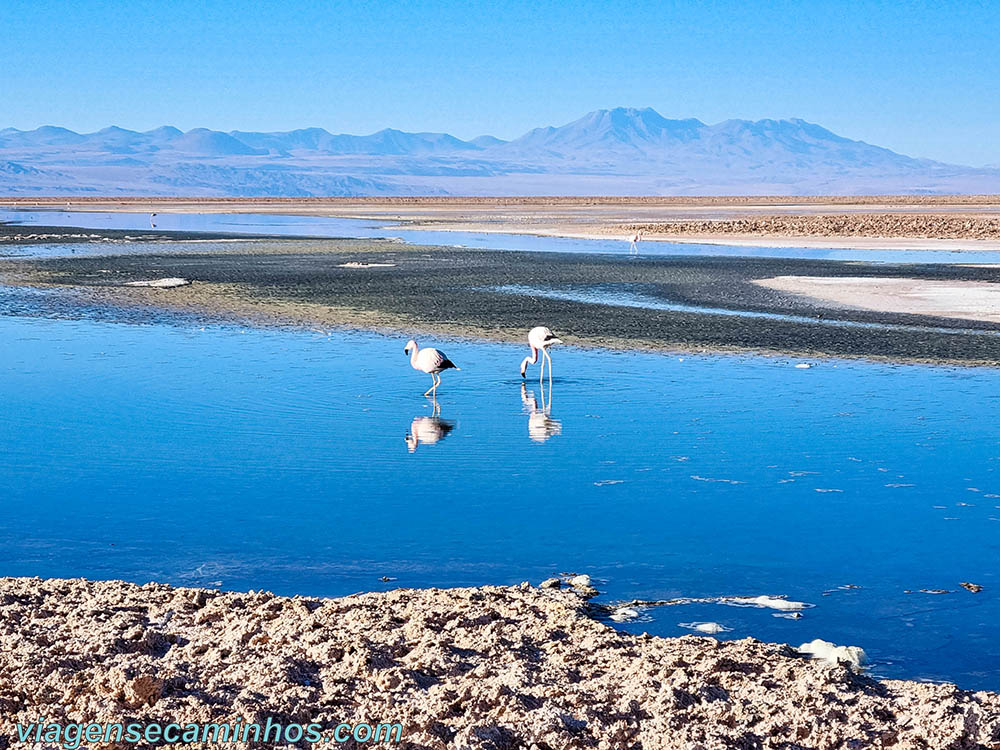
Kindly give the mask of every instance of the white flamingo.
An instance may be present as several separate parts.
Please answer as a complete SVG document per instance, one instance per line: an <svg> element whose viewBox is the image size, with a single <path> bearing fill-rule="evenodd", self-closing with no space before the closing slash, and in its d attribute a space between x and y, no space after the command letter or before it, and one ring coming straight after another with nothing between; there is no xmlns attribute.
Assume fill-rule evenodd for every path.
<svg viewBox="0 0 1000 750"><path fill-rule="evenodd" d="M434 348L419 349L417 343L411 339L406 345L404 352L410 355L410 364L415 369L432 375L433 386L423 395L428 396L434 393L441 382L440 373L447 369L460 369L454 363L450 361L444 353Z"/></svg>
<svg viewBox="0 0 1000 750"><path fill-rule="evenodd" d="M630 246L629 250L631 254L637 253L637 247L638 243L642 240L642 230L637 230L631 238Z"/></svg>
<svg viewBox="0 0 1000 750"><path fill-rule="evenodd" d="M551 386L552 374L551 357L546 350L550 345L563 343L550 329L544 326L537 326L528 332L528 342L532 352L530 356L522 360L520 367L521 377L525 377L527 365L537 363L540 352L543 358L539 379L541 383L545 370L545 362L548 361L550 386Z"/></svg>
<svg viewBox="0 0 1000 750"><path fill-rule="evenodd" d="M149 220L151 228L156 228L155 218L157 215L155 212L150 214Z"/></svg>

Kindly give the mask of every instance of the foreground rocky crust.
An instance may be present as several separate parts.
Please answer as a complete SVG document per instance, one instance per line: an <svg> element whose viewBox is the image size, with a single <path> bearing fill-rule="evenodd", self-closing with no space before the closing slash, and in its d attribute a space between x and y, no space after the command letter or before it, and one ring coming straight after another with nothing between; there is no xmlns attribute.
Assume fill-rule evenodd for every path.
<svg viewBox="0 0 1000 750"><path fill-rule="evenodd" d="M20 747L13 725L46 716L49 721L229 722L279 720L286 723L399 722L404 726L402 748L563 749L572 748L914 748L951 749L1000 747L1000 695L960 691L954 686L871 680L844 668L805 659L786 647L748 639L726 643L695 636L672 639L622 634L586 616L586 602L572 593L521 586L442 590L401 590L335 599L284 598L261 592L242 594L127 583L0 578L0 712L5 724L0 747Z"/></svg>

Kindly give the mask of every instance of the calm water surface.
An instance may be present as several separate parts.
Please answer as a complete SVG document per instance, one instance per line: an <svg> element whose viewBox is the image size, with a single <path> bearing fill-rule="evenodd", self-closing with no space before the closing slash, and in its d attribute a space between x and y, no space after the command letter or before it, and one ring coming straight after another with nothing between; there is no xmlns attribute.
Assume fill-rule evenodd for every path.
<svg viewBox="0 0 1000 750"><path fill-rule="evenodd" d="M447 245L482 249L613 254L629 255L629 244L626 239L595 240L515 234L421 230L408 229L406 224L391 221L279 215L273 214L159 213L154 220L157 228L164 230L350 238L398 238L412 244ZM1000 263L1000 251L896 250L888 251L857 249L781 248L645 241L640 244L642 256L716 256L820 259L878 263ZM29 225L83 227L97 229L150 229L150 215L145 213L0 210L0 220ZM76 253L134 252L130 246L110 244L76 247ZM21 254L66 252L67 246L63 244L45 251L39 247L18 249Z"/></svg>
<svg viewBox="0 0 1000 750"><path fill-rule="evenodd" d="M409 368L402 340L357 332L333 334L193 326L181 320L151 325L20 317L33 303L18 308L10 291L0 314L0 498L0 574L113 578L328 596L400 586L509 584L569 571L592 574L605 602L644 598L781 595L813 605L796 620L775 617L776 610L697 604L650 609L624 629L679 636L682 622L713 621L733 629L721 637L753 637L797 644L818 637L867 649L877 675L958 681L962 686L1000 688L1000 544L1000 375L997 371L823 361L801 370L790 360L744 357L673 356L559 349L552 391L517 376L523 348L465 341L437 342L463 370L445 373L436 415L423 393L431 378ZM984 585L980 595L959 588L961 580Z"/></svg>

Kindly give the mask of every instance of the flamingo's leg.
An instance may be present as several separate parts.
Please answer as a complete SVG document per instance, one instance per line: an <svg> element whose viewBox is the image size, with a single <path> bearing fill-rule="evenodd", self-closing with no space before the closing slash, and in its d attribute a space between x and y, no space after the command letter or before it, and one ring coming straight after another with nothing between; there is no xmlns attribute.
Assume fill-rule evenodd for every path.
<svg viewBox="0 0 1000 750"><path fill-rule="evenodd" d="M551 392L552 382L552 365L551 356L546 352L548 351L542 350L548 362L549 382L549 387Z"/></svg>
<svg viewBox="0 0 1000 750"><path fill-rule="evenodd" d="M432 377L432 384L431 388L427 390L424 394L425 397L429 396L433 393L437 386L436 378L433 373L431 373Z"/></svg>
<svg viewBox="0 0 1000 750"><path fill-rule="evenodd" d="M542 411L548 416L551 406L552 389L551 372L551 361L549 367L550 378L548 386L548 393L543 385L542 389Z"/></svg>

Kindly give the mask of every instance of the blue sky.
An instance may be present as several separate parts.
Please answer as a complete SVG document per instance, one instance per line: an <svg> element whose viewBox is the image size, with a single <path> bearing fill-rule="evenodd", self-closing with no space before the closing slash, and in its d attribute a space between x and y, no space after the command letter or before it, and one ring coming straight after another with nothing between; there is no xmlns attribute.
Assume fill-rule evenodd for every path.
<svg viewBox="0 0 1000 750"><path fill-rule="evenodd" d="M465 138L487 133L510 139L538 125L561 124L599 107L652 106L667 117L696 117L711 124L727 118L802 117L840 133L913 155L975 165L1000 162L1000 2L752 2L580 2L451 0L396 2L201 1L1 0L0 13L0 127L32 128L51 123L86 132L112 124L139 130L170 123L181 128L281 130L320 125L334 132L367 133L389 126L407 130L446 131Z"/></svg>

